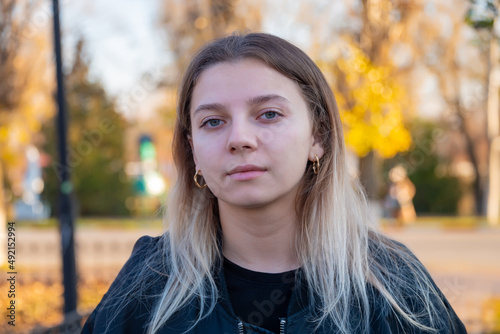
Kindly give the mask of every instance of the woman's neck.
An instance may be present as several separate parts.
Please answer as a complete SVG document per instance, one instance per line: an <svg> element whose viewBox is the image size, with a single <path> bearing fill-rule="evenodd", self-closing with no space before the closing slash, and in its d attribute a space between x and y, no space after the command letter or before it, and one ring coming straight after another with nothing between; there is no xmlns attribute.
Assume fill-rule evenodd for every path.
<svg viewBox="0 0 500 334"><path fill-rule="evenodd" d="M295 239L297 228L297 218L293 205L281 206L274 205L256 208L247 208L235 207L219 201L219 212L223 236L223 254L230 261L244 268L259 272L278 273L296 269L300 266L295 253Z"/></svg>

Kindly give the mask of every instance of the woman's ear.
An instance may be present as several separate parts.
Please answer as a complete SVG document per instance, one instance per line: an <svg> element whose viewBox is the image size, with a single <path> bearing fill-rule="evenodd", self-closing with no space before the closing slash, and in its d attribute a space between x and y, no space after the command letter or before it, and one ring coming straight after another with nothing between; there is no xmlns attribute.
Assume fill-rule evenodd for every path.
<svg viewBox="0 0 500 334"><path fill-rule="evenodd" d="M191 149L193 157L195 164L196 165L197 165L197 161L194 148L193 141L191 135L189 135L188 133L187 138L191 147Z"/></svg>
<svg viewBox="0 0 500 334"><path fill-rule="evenodd" d="M310 150L309 155L309 160L314 162L316 159L315 155L317 155L320 160L322 158L324 154L324 150L323 146L322 139L319 135L314 135L313 138L313 143Z"/></svg>

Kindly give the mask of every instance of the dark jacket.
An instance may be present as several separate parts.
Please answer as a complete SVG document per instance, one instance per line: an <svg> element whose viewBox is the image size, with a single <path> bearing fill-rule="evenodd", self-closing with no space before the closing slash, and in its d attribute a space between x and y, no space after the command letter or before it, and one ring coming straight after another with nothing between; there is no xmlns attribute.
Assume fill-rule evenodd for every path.
<svg viewBox="0 0 500 334"><path fill-rule="evenodd" d="M153 308L156 296L161 293L167 278L157 281L144 296L135 298L112 319L113 312L117 310L113 305L115 293L128 289L130 285L126 274L130 271L136 271L144 266L145 259L150 252L159 252L160 237L153 238L148 236L143 236L136 242L131 256L122 269L106 294L85 323L82 333L145 333L145 326ZM220 299L213 311L188 332L191 334L271 334L270 331L242 322L235 314L230 304L223 273L219 272L216 278L220 294ZM315 333L322 334L339 332L334 323L327 323L315 331L313 322L308 321L314 313L308 303L307 292L303 284L293 290L288 310L287 318L281 320L281 333L294 334L302 334ZM373 289L370 299L371 300L370 333L390 334L395 333L423 333L400 321L388 303ZM179 334L189 329L199 310L195 299L190 304L179 311L162 327L161 334ZM444 296L440 293L436 298L442 299L451 317L438 332L458 334L466 333L465 327L459 319ZM352 320L361 319L359 308L354 305L350 310ZM411 301L409 305L418 305L418 297ZM441 309L442 316L447 318L445 310ZM300 281L300 270L297 280ZM102 307L105 303L110 307Z"/></svg>

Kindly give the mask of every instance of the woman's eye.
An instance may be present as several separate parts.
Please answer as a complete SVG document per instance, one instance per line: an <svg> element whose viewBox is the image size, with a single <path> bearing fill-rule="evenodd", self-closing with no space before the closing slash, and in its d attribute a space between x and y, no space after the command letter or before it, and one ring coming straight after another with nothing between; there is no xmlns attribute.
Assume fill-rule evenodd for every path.
<svg viewBox="0 0 500 334"><path fill-rule="evenodd" d="M280 115L277 112L273 111L267 111L269 112L265 112L262 116L264 116L264 118L269 119L273 119Z"/></svg>
<svg viewBox="0 0 500 334"><path fill-rule="evenodd" d="M210 119L208 120L207 120L203 123L201 127L203 127L208 124L210 128L211 127L217 127L219 124L220 126L221 120L217 119Z"/></svg>
<svg viewBox="0 0 500 334"><path fill-rule="evenodd" d="M213 120L209 120L208 123L211 126L217 126L219 125L221 121L218 119L211 119Z"/></svg>

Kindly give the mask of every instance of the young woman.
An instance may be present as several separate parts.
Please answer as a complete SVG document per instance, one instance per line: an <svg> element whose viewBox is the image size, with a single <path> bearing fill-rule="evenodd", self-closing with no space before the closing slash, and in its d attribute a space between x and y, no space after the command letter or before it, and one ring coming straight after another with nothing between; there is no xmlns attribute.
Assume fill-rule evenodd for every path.
<svg viewBox="0 0 500 334"><path fill-rule="evenodd" d="M466 333L463 325L424 267L406 247L381 235L370 227L363 190L348 176L342 127L335 99L322 73L306 54L286 41L268 34L253 33L226 37L207 44L192 59L181 83L173 151L178 177L167 207L167 232L156 238L145 236L137 241L131 256L105 296L86 322L83 333L283 333L296 334L319 333Z"/></svg>

